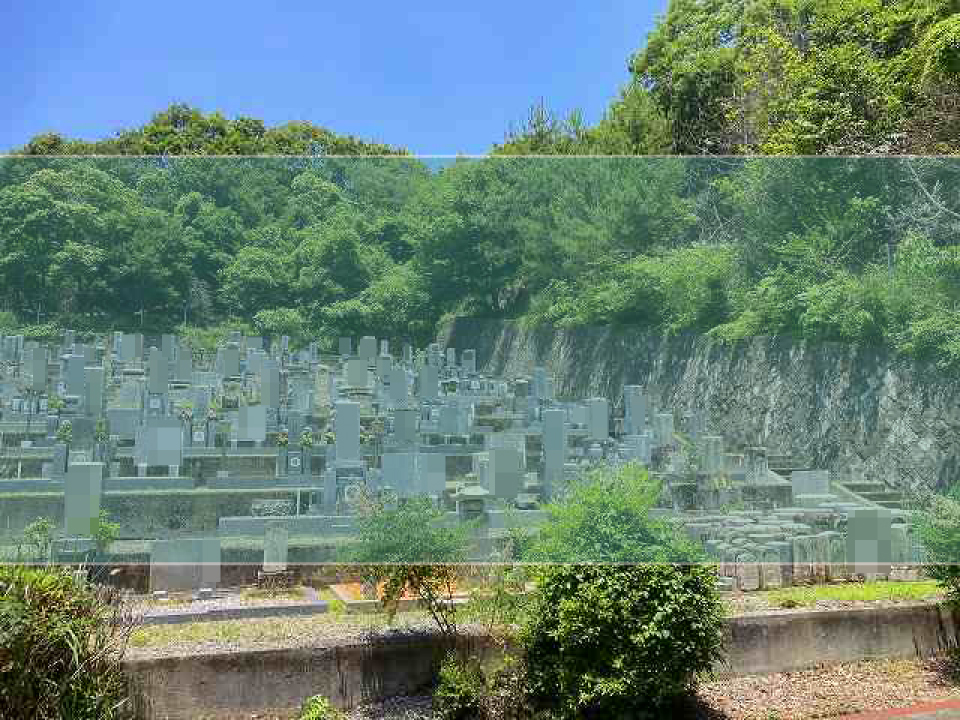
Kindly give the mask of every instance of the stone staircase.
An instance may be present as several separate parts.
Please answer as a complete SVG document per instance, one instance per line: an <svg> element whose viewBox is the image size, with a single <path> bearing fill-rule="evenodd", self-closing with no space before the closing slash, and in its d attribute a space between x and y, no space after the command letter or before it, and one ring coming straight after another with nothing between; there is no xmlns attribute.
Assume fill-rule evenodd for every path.
<svg viewBox="0 0 960 720"><path fill-rule="evenodd" d="M841 483L842 486L851 492L873 503L893 510L904 509L906 499L901 491L895 490L880 482L859 480L857 481Z"/></svg>
<svg viewBox="0 0 960 720"><path fill-rule="evenodd" d="M770 453L767 457L768 469L785 479L789 479L791 474L795 470L800 470L805 468L804 464L789 454Z"/></svg>

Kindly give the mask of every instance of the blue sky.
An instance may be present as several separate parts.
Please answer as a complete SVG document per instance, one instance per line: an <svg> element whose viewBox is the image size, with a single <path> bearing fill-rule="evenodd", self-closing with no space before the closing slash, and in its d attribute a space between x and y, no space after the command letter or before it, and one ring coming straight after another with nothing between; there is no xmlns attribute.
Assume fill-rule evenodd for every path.
<svg viewBox="0 0 960 720"><path fill-rule="evenodd" d="M268 125L303 119L339 132L406 147L418 154L486 153L540 96L556 111L580 108L589 122L595 122L628 77L627 57L642 46L658 15L666 11L667 0L487 0L479 3L427 1L395 2L222 2L218 0L143 2L120 0L77 2L5 0L0 11L4 39L0 51L0 152L7 152L41 131L57 131L71 138L98 139L145 123L153 112L182 101L204 110L261 117Z"/></svg>

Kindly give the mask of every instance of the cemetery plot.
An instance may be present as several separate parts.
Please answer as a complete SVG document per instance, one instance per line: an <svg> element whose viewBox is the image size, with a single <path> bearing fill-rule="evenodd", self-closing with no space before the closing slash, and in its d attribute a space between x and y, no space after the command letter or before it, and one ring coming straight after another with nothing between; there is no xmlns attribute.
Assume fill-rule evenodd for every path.
<svg viewBox="0 0 960 720"><path fill-rule="evenodd" d="M52 537L88 548L88 559L122 558L148 564L151 586L167 592L215 591L225 553L256 565L261 579L289 584L289 566L333 561L338 550L355 542L359 520L370 503L397 506L426 497L449 528L470 523L470 562L504 560L506 538L519 527L535 532L545 520L545 504L564 497L571 483L591 470L639 464L663 487L656 512L683 529L717 567L723 589L768 590L862 578L912 577L923 555L898 494L861 479L848 480L756 444L741 446L723 435L724 422L701 408L661 406L646 387L628 383L617 397L559 398L549 369L538 366L522 377L495 377L484 373L474 350L432 345L422 350L376 337L318 339L299 349L288 340L231 334L214 353L201 353L174 334L155 337L119 332L92 338L68 331L59 343L41 343L17 337L0 338L10 372L0 382L0 556L26 557L26 528L40 516L53 524Z"/></svg>

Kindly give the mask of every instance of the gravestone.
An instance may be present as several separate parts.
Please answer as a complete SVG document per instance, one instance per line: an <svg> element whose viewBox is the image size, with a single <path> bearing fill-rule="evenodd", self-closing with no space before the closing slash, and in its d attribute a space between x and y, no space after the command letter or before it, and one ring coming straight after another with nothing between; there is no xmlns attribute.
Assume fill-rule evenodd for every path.
<svg viewBox="0 0 960 720"><path fill-rule="evenodd" d="M461 358L461 366L465 373L469 375L476 374L476 351L473 349L467 349L463 351Z"/></svg>
<svg viewBox="0 0 960 720"><path fill-rule="evenodd" d="M889 574L892 557L892 514L888 508L857 508L848 516L847 533L847 562L852 565L851 571L856 574L862 574L869 578L873 578Z"/></svg>
<svg viewBox="0 0 960 720"><path fill-rule="evenodd" d="M240 354L238 342L230 342L222 350L222 367L221 372L224 377L235 377L240 375Z"/></svg>
<svg viewBox="0 0 960 720"><path fill-rule="evenodd" d="M406 403L409 399L406 370L400 366L391 368L389 375L390 398L395 405L401 405Z"/></svg>
<svg viewBox="0 0 960 720"><path fill-rule="evenodd" d="M178 418L157 416L147 418L146 424L138 427L136 441L135 456L138 466L165 466L179 468L182 462L182 452L183 438L182 423Z"/></svg>
<svg viewBox="0 0 960 720"><path fill-rule="evenodd" d="M281 572L287 570L287 564L289 540L289 529L276 524L268 524L265 532L264 545L264 559L263 568L264 572Z"/></svg>
<svg viewBox="0 0 960 720"><path fill-rule="evenodd" d="M63 370L62 375L65 386L66 394L81 397L85 395L84 376L84 369L85 359L83 355L71 354L63 356Z"/></svg>
<svg viewBox="0 0 960 720"><path fill-rule="evenodd" d="M609 439L609 404L606 398L592 398L587 402L588 414L588 428L589 438L594 441L603 441Z"/></svg>
<svg viewBox="0 0 960 720"><path fill-rule="evenodd" d="M47 350L43 347L36 347L31 352L29 363L29 370L31 377L30 389L36 393L41 393L46 391L47 379Z"/></svg>
<svg viewBox="0 0 960 720"><path fill-rule="evenodd" d="M165 358L168 364L174 362L176 353L176 343L177 339L175 335L171 334L162 334L161 339L161 351Z"/></svg>
<svg viewBox="0 0 960 720"><path fill-rule="evenodd" d="M418 440L418 413L415 409L409 408L401 408L394 411L394 440L401 444L415 444Z"/></svg>
<svg viewBox="0 0 960 720"><path fill-rule="evenodd" d="M67 444L60 442L56 442L53 446L53 453L50 471L50 476L54 479L61 479L65 477L67 472L68 452Z"/></svg>
<svg viewBox="0 0 960 720"><path fill-rule="evenodd" d="M672 413L658 413L654 415L654 430L653 437L655 447L661 447L672 446L674 442L674 419Z"/></svg>
<svg viewBox="0 0 960 720"><path fill-rule="evenodd" d="M420 369L417 392L420 400L425 401L434 401L438 399L439 395L439 380L438 367L431 365L425 365Z"/></svg>
<svg viewBox="0 0 960 720"><path fill-rule="evenodd" d="M768 546L761 547L761 586L763 590L777 589L783 586L782 566L780 556L780 552L776 548Z"/></svg>
<svg viewBox="0 0 960 720"><path fill-rule="evenodd" d="M156 540L152 543L150 558L150 591L193 591L203 588L215 588L220 582L221 545L219 538L182 538L169 540Z"/></svg>
<svg viewBox="0 0 960 720"><path fill-rule="evenodd" d="M262 443L266 441L267 409L263 404L242 406L238 412L238 432L237 437L238 441Z"/></svg>
<svg viewBox="0 0 960 720"><path fill-rule="evenodd" d="M84 367L86 392L85 399L85 411L87 415L96 418L102 416L104 408L105 370L101 367Z"/></svg>
<svg viewBox="0 0 960 720"><path fill-rule="evenodd" d="M364 336L359 340L358 352L358 356L368 364L374 360L377 352L377 347L376 338L372 336Z"/></svg>
<svg viewBox="0 0 960 720"><path fill-rule="evenodd" d="M182 346L177 354L176 369L176 379L185 382L192 382L193 373L192 350L187 346Z"/></svg>
<svg viewBox="0 0 960 720"><path fill-rule="evenodd" d="M635 385L626 385L624 389L624 434L629 435L639 435L643 433L646 425L647 403L641 386Z"/></svg>
<svg viewBox="0 0 960 720"><path fill-rule="evenodd" d="M274 360L268 358L264 358L260 371L260 394L261 404L268 408L275 409L279 408L281 403L281 394L280 390L281 382L279 368Z"/></svg>
<svg viewBox="0 0 960 720"><path fill-rule="evenodd" d="M335 405L335 437L336 457L337 461L352 461L360 458L360 407L359 403L348 401L338 401Z"/></svg>
<svg viewBox="0 0 960 720"><path fill-rule="evenodd" d="M553 488L558 486L562 480L567 446L565 419L565 412L560 409L547 409L542 412L543 424L543 489L544 499L549 499Z"/></svg>
<svg viewBox="0 0 960 720"><path fill-rule="evenodd" d="M417 481L417 493L435 497L441 497L446 489L446 456L442 453L424 453L419 455L419 477Z"/></svg>
<svg viewBox="0 0 960 720"><path fill-rule="evenodd" d="M703 453L704 465L703 470L708 473L713 475L723 472L723 438L720 436L703 436Z"/></svg>
<svg viewBox="0 0 960 720"><path fill-rule="evenodd" d="M392 367L393 360L391 356L387 354L379 354L376 359L376 375L381 381L388 377Z"/></svg>
<svg viewBox="0 0 960 720"><path fill-rule="evenodd" d="M94 535L100 514L103 472L103 464L98 462L76 462L69 465L64 486L64 531L67 536L90 537Z"/></svg>
<svg viewBox="0 0 960 720"><path fill-rule="evenodd" d="M365 388L369 386L369 372L366 359L360 357L348 359L346 363L346 383L348 387L355 388Z"/></svg>
<svg viewBox="0 0 960 720"><path fill-rule="evenodd" d="M348 337L340 337L338 340L338 354L342 357L348 357L353 354L352 339Z"/></svg>
<svg viewBox="0 0 960 720"><path fill-rule="evenodd" d="M386 486L393 488L401 497L406 498L416 494L418 481L418 457L416 453L410 452L403 453L385 453L382 457L382 467L381 482Z"/></svg>
<svg viewBox="0 0 960 720"><path fill-rule="evenodd" d="M515 447L492 447L489 451L489 470L490 480L488 484L491 495L504 500L512 500L523 491L523 471L520 452Z"/></svg>

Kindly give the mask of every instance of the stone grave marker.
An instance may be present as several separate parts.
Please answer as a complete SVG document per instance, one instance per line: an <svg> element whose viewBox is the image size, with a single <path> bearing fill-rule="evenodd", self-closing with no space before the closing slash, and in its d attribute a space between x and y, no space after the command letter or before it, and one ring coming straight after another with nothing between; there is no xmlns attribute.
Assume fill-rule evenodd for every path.
<svg viewBox="0 0 960 720"><path fill-rule="evenodd" d="M94 533L100 514L103 472L103 464L91 462L74 462L69 465L64 487L64 531L67 536L91 537Z"/></svg>
<svg viewBox="0 0 960 720"><path fill-rule="evenodd" d="M170 592L196 591L201 588L215 588L220 582L221 545L219 538L181 538L168 540L157 540L152 543L150 559L150 592L162 590Z"/></svg>
<svg viewBox="0 0 960 720"><path fill-rule="evenodd" d="M264 572L281 572L287 570L287 564L289 541L289 529L277 524L267 524L264 541L264 559L263 568Z"/></svg>

